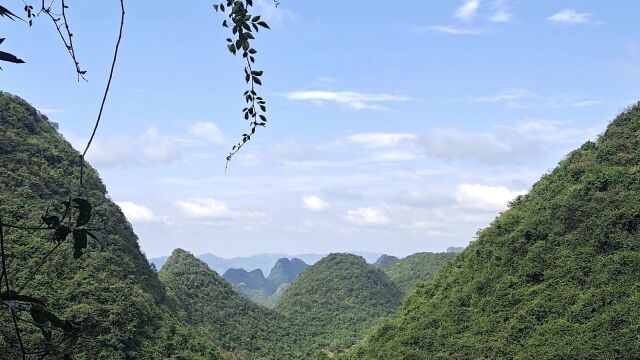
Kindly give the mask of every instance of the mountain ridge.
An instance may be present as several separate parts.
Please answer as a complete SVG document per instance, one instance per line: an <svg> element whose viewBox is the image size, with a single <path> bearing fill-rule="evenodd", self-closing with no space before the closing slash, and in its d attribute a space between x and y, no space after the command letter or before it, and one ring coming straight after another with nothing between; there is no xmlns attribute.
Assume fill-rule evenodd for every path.
<svg viewBox="0 0 640 360"><path fill-rule="evenodd" d="M567 155L554 170L542 177L527 194L518 197L486 228L480 231L476 240L429 284L420 284L405 300L395 315L380 326L368 337L351 350L345 359L378 359L387 358L410 359L451 358L588 359L640 359L640 281L640 151L640 102L618 116L595 142L589 141Z"/></svg>

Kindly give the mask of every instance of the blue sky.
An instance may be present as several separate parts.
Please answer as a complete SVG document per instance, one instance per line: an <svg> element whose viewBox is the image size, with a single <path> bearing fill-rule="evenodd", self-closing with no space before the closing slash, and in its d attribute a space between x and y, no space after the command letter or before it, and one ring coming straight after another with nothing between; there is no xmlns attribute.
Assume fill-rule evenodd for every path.
<svg viewBox="0 0 640 360"><path fill-rule="evenodd" d="M241 119L244 86L241 59L229 55L224 46L227 35L209 1L189 3L128 1L123 47L106 113L88 160L99 169L113 200L119 203L133 225L144 251L151 257L167 254L176 247L228 256L268 252L295 253L361 250L403 255L419 251L442 251L451 246L464 246L504 208L509 200L525 191L569 151L600 133L618 112L639 99L640 61L640 31L636 22L640 7L637 1L553 0L528 1L504 0L408 1L401 2L283 0L276 10L268 0L255 2L273 28L261 33L255 44L259 51L258 66L265 71L263 93L268 100L270 125L261 131L224 173L224 157L248 125ZM79 148L88 137L107 73L118 24L118 1L72 2L69 12L78 58L90 81L77 83L73 67L51 24L43 16L30 28L3 20L4 48L26 60L28 64L2 66L0 88L24 97L58 123L65 137ZM5 4L17 13L22 1Z"/></svg>

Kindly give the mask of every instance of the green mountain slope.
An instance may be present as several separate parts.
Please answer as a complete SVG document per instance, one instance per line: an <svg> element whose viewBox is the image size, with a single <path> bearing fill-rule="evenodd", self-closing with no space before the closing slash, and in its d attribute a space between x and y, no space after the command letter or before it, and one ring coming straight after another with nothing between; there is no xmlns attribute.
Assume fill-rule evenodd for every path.
<svg viewBox="0 0 640 360"><path fill-rule="evenodd" d="M21 293L46 299L50 310L67 319L78 320L84 333L75 350L75 359L214 359L219 356L203 334L185 326L172 298L166 294L156 275L139 248L135 234L120 210L107 196L105 188L95 170L88 166L85 170L85 189L83 195L93 206L93 216L88 226L101 232L110 244L102 252L92 242L81 258L73 259L72 240L67 239ZM56 126L21 99L0 91L0 216L4 222L26 225L39 224L41 215L60 206L61 202L77 195L80 156L56 130ZM5 239L10 283L14 290L23 284L49 249L54 245L50 234L6 229ZM17 346L10 318L3 308L0 312L0 359L18 359ZM42 337L28 321L30 316L21 316L20 326L28 352L43 348Z"/></svg>
<svg viewBox="0 0 640 360"><path fill-rule="evenodd" d="M181 309L186 313L188 323L201 326L209 330L223 350L230 352L229 356L234 359L303 359L309 357L303 344L308 341L303 328L297 329L290 326L284 317L251 302L235 292L229 283L211 269L203 262L184 250L176 249L159 272L160 278L169 293L175 296Z"/></svg>
<svg viewBox="0 0 640 360"><path fill-rule="evenodd" d="M487 228L481 231L477 239L431 283L419 286L402 305L396 316L377 329L372 336L352 350L348 358L362 359L640 359L640 103L619 116L596 142L588 142L567 156L555 170L538 181L527 195L520 197Z"/></svg>
<svg viewBox="0 0 640 360"><path fill-rule="evenodd" d="M401 259L385 269L385 271L389 277L398 287L402 291L406 293L410 290L418 283L432 280L438 272L441 269L458 255L454 253L426 253L417 253Z"/></svg>
<svg viewBox="0 0 640 360"><path fill-rule="evenodd" d="M274 292L282 285L286 283L292 283L308 266L306 263L299 259L295 258L291 259L285 258L281 258L276 263L269 274L268 281Z"/></svg>
<svg viewBox="0 0 640 360"><path fill-rule="evenodd" d="M388 268L399 261L400 260L398 257L384 254L384 255L380 256L373 265L380 268L384 270Z"/></svg>
<svg viewBox="0 0 640 360"><path fill-rule="evenodd" d="M401 298L401 293L382 271L367 263L362 257L346 254L331 254L305 270L298 278L284 293L277 304L275 310L291 319L296 326L308 328L313 338L313 349L322 348L338 352L352 345L375 323L382 317L387 316L395 310Z"/></svg>

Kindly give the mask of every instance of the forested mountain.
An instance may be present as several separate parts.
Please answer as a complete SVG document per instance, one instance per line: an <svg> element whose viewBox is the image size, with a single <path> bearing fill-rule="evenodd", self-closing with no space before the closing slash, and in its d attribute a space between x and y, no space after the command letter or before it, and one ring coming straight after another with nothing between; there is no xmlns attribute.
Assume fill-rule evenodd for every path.
<svg viewBox="0 0 640 360"><path fill-rule="evenodd" d="M400 260L398 257L384 254L384 255L380 256L373 265L380 268L384 270L388 268L399 261Z"/></svg>
<svg viewBox="0 0 640 360"><path fill-rule="evenodd" d="M372 336L352 350L347 359L491 359L506 358L531 359L640 359L640 107L639 103L616 118L596 143L590 141L571 153L551 172L538 181L528 194L518 198L487 228L481 231L477 239L429 284L421 285L404 302L396 316L379 327Z"/></svg>
<svg viewBox="0 0 640 360"><path fill-rule="evenodd" d="M281 258L276 262L269 275L267 280L275 291L283 284L291 283L309 266L302 260L295 258L290 260L287 258Z"/></svg>
<svg viewBox="0 0 640 360"><path fill-rule="evenodd" d="M76 359L218 359L217 351L205 335L195 328L186 326L173 298L167 294L138 246L137 238L119 208L109 200L105 187L93 168L86 166L84 176L84 188L82 194L93 206L91 221L87 226L102 233L108 244L103 251L91 241L80 259L74 259L73 240L67 239L51 256L21 294L45 299L50 310L65 319L77 321L83 332L74 351ZM24 101L14 96L0 92L0 217L3 222L29 226L42 224L41 216L59 211L63 202L78 195L80 155L56 130L57 126ZM4 228L9 281L12 288L17 289L25 283L47 251L55 245L51 234L10 229ZM9 312L0 308L0 359L19 359L18 346ZM43 337L38 329L30 324L31 316L22 314L19 324L27 352L44 348Z"/></svg>
<svg viewBox="0 0 640 360"><path fill-rule="evenodd" d="M310 338L306 334L305 327L292 327L285 317L255 304L235 292L231 285L199 259L184 250L177 249L171 255L159 273L160 278L169 293L175 296L181 309L185 312L188 324L205 328L216 340L217 344L233 358L244 359L301 359L308 358L311 350L306 346Z"/></svg>
<svg viewBox="0 0 640 360"><path fill-rule="evenodd" d="M232 268L227 270L222 277L230 283L236 285L242 285L250 289L261 290L265 292L269 292L269 286L267 280L264 276L263 272L259 269L251 271L247 271L243 269L236 269Z"/></svg>
<svg viewBox="0 0 640 360"><path fill-rule="evenodd" d="M340 352L355 343L379 319L392 313L400 302L401 293L381 270L367 263L363 257L347 254L331 254L304 271L298 278L284 293L277 304L275 310L291 319L295 326L307 328L311 333L314 343L314 347Z"/></svg>
<svg viewBox="0 0 640 360"><path fill-rule="evenodd" d="M301 260L294 258L290 261L287 257L279 259L271 270L267 279L259 268L250 272L243 269L229 269L223 274L223 278L229 282L235 290L246 298L258 304L269 308L273 308L282 293L297 277L308 265Z"/></svg>
<svg viewBox="0 0 640 360"><path fill-rule="evenodd" d="M400 290L406 293L414 287L418 283L432 280L438 272L456 257L457 253L432 253L425 252L414 254L401 259L384 269L389 278L397 285Z"/></svg>

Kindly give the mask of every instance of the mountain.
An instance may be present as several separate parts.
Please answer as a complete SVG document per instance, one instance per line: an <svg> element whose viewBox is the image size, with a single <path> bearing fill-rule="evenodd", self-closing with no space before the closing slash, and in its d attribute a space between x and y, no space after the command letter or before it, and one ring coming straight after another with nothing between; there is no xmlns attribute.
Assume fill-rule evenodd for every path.
<svg viewBox="0 0 640 360"><path fill-rule="evenodd" d="M168 293L174 295L180 308L184 311L188 323L208 330L225 353L226 358L237 359L301 359L309 357L304 345L308 343L309 336L305 336L305 327L295 328L281 315L252 303L234 291L229 283L208 267L205 263L186 251L180 249L176 249L159 272L159 276Z"/></svg>
<svg viewBox="0 0 640 360"><path fill-rule="evenodd" d="M287 258L281 258L276 263L272 269L268 278L265 278L261 270L257 269L249 272L243 269L229 269L223 274L223 278L231 284L235 290L246 298L260 305L270 308L274 307L279 297L287 286L296 279L301 272L309 266L301 260L295 258L291 260Z"/></svg>
<svg viewBox="0 0 640 360"><path fill-rule="evenodd" d="M405 301L395 316L382 325L368 338L353 349L346 359L492 359L507 358L530 359L636 359L640 358L640 182L640 103L618 116L596 142L589 141L571 153L550 173L543 176L528 193L513 200L509 209L496 218L489 227L479 232L477 239L430 283L420 285Z"/></svg>
<svg viewBox="0 0 640 360"><path fill-rule="evenodd" d="M269 285L262 272L260 269L257 269L249 272L243 269L229 269L223 274L223 278L232 284L242 285L250 289L265 290L269 289Z"/></svg>
<svg viewBox="0 0 640 360"><path fill-rule="evenodd" d="M80 258L74 258L73 241L70 236L54 251L37 274L20 293L45 300L48 309L62 318L75 321L79 324L82 336L71 352L77 359L218 359L220 354L208 339L209 335L185 324L184 315L176 307L176 299L167 294L139 247L136 236L118 206L109 199L104 185L95 170L87 165L84 172L84 188L81 194L92 205L92 215L87 227L109 241L103 251L94 242L90 242ZM63 202L78 196L78 182L80 155L57 131L57 126L22 99L0 91L0 217L5 224L10 223L26 226L41 226L43 214L58 214L63 211ZM27 280L43 258L55 245L51 231L24 231L4 227L4 236L7 258L7 274L14 291L27 284ZM0 359L20 359L13 326L7 311L0 310ZM45 348L44 338L31 322L32 316L19 311L22 339L28 352ZM58 342L61 332L54 332L52 341Z"/></svg>
<svg viewBox="0 0 640 360"><path fill-rule="evenodd" d="M384 254L384 255L380 256L373 265L382 269L385 269L391 266L400 260L398 257L393 256Z"/></svg>
<svg viewBox="0 0 640 360"><path fill-rule="evenodd" d="M460 253L464 251L465 247L448 247L446 251L448 253Z"/></svg>
<svg viewBox="0 0 640 360"><path fill-rule="evenodd" d="M431 253L425 252L411 255L399 260L390 266L384 269L389 278L397 285L400 290L406 293L410 290L418 283L432 280L438 272L456 257L457 253Z"/></svg>
<svg viewBox="0 0 640 360"><path fill-rule="evenodd" d="M281 258L276 263L272 269L267 280L275 292L281 285L291 283L309 266L302 260L295 258L290 260L287 258Z"/></svg>
<svg viewBox="0 0 640 360"><path fill-rule="evenodd" d="M311 348L340 352L353 344L373 325L381 318L391 314L399 304L402 294L381 270L367 263L364 258L349 254L330 254L304 271L284 292L276 305L275 310L289 319L296 327L304 327L310 331L313 341Z"/></svg>

